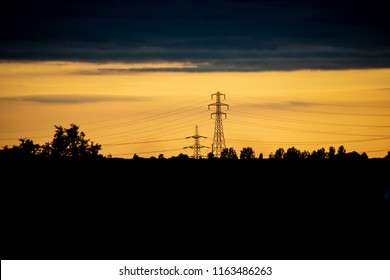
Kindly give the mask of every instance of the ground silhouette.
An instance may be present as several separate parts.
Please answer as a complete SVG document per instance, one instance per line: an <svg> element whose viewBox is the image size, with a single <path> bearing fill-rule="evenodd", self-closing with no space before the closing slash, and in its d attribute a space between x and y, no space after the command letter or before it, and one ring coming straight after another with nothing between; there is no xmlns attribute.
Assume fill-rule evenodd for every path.
<svg viewBox="0 0 390 280"><path fill-rule="evenodd" d="M102 157L69 156L53 157L0 157L0 169L2 174L4 247L2 259L18 258L33 259L40 253L40 259L62 259L65 255L71 259L105 259L109 256L120 259L205 259L383 259L389 248L388 236L389 218L389 158L370 159L355 155L337 158L338 152L329 149L333 159L326 158L324 149L317 151L314 158L301 159L302 152L297 149L279 150L269 159L254 158L250 148L244 150L246 156L238 158L234 150L230 149L222 153L226 158L193 159L183 154L167 159L162 154L155 158L135 157L131 159ZM24 140L20 143L28 150L35 151L37 147L33 142ZM346 155L345 149L339 148L340 154Z"/></svg>

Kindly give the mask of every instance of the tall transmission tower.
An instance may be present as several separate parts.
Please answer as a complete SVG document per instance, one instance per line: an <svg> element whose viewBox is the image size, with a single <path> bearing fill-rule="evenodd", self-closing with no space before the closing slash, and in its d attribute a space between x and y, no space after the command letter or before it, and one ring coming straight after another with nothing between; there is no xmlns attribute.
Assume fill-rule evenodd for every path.
<svg viewBox="0 0 390 280"><path fill-rule="evenodd" d="M213 141L212 148L212 152L216 157L220 157L222 149L226 148L226 147L223 129L222 119L222 115L225 115L225 119L226 117L226 113L222 112L221 109L222 106L226 106L228 111L229 109L229 105L221 102L221 97L222 95L225 100L225 94L223 94L218 91L217 93L211 94L211 98L212 100L214 95L216 98L216 102L208 105L208 110L210 110L210 106L214 106L216 107L216 111L212 113L211 114L211 119L215 114L215 125Z"/></svg>
<svg viewBox="0 0 390 280"><path fill-rule="evenodd" d="M200 136L198 131L198 127L196 124L195 129L195 135L186 137L187 139L190 138L194 138L194 145L192 146L188 146L183 148L192 148L194 151L193 158L195 159L199 159L202 157L201 154L201 148L210 148L205 146L204 146L200 144L200 138L208 138L204 136Z"/></svg>

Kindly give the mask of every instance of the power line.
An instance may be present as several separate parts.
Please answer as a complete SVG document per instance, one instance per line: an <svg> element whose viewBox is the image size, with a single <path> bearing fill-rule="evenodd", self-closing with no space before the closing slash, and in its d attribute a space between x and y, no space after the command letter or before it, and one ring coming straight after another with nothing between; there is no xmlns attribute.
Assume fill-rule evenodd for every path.
<svg viewBox="0 0 390 280"><path fill-rule="evenodd" d="M343 135L351 136L366 137L389 137L389 135L381 135L365 134L361 134L337 132L333 132L329 133L329 131L321 131L305 129L295 128L289 128L280 126L272 125L266 125L264 124L262 125L255 123L245 121L231 120L232 123L242 124L252 126L258 127L275 129L282 130L297 132L310 133L324 134Z"/></svg>
<svg viewBox="0 0 390 280"><path fill-rule="evenodd" d="M321 114L332 115L336 115L357 116L363 116L368 117L366 116L373 117L390 117L390 114L382 114L356 113L336 112L317 110L302 109L292 108L288 108L284 106L268 104L256 104L244 103L238 102L238 104L245 106L255 107L259 107L263 109L281 110L286 111L291 111L307 113Z"/></svg>
<svg viewBox="0 0 390 280"><path fill-rule="evenodd" d="M251 113L249 112L243 112L239 110L235 110L233 114L235 113L239 115L246 116L251 116L274 120L279 121L277 120L288 122L296 123L311 124L321 125L342 126L356 127L377 128L390 128L390 125L375 125L355 124L341 123L329 122L325 122L313 121L296 119L290 118L276 117L267 115Z"/></svg>
<svg viewBox="0 0 390 280"><path fill-rule="evenodd" d="M117 143L105 144L105 146L120 146L124 145L139 144L155 143L158 142L165 142L181 140L186 139L184 138L174 138L176 139L171 139L155 140L147 141L129 142Z"/></svg>
<svg viewBox="0 0 390 280"><path fill-rule="evenodd" d="M326 144L330 144L341 143L339 144L347 143L351 143L366 142L382 140L390 139L390 137L385 137L381 138L375 138L356 140L348 140L340 141L342 140L332 141L316 141L316 142L298 141L290 142L292 141L268 141L258 140L238 139L230 139L230 141L235 142L257 142L259 143L272 145L277 144L305 144L309 145Z"/></svg>

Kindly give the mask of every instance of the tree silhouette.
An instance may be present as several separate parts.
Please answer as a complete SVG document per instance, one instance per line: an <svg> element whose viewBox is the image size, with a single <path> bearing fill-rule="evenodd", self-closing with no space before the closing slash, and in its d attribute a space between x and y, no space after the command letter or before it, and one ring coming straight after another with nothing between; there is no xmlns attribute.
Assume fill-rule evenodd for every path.
<svg viewBox="0 0 390 280"><path fill-rule="evenodd" d="M314 150L310 156L311 159L322 160L326 159L327 157L327 152L326 154L325 148L321 148L316 151Z"/></svg>
<svg viewBox="0 0 390 280"><path fill-rule="evenodd" d="M179 153L179 155L175 157L176 156L171 157L172 159L187 160L191 158L186 154L182 153L181 153Z"/></svg>
<svg viewBox="0 0 390 280"><path fill-rule="evenodd" d="M101 146L100 144L95 144L88 139L85 138L85 133L79 131L79 126L72 123L69 128L65 128L61 126L55 125L56 131L53 139L51 143L46 143L44 148L45 152L49 154L50 157L55 158L83 158L98 157Z"/></svg>
<svg viewBox="0 0 390 280"><path fill-rule="evenodd" d="M19 146L15 146L15 144L12 148L8 148L8 146L5 146L0 152L0 153L2 157L11 158L15 158L24 159L37 157L40 153L40 148L39 144L34 144L33 140L31 140L27 138L23 138L19 139L20 143Z"/></svg>
<svg viewBox="0 0 390 280"><path fill-rule="evenodd" d="M33 140L25 138L19 139L20 143L18 147L14 145L11 149L5 146L3 150L0 150L0 156L10 158L99 158L103 156L98 154L102 146L99 144L95 144L88 139L85 138L85 133L79 131L79 127L72 123L69 128L65 128L55 125L56 131L52 141L48 142L41 146L38 144L34 144Z"/></svg>
<svg viewBox="0 0 390 280"><path fill-rule="evenodd" d="M340 159L344 158L345 154L346 154L346 150L342 144L341 146L338 147L340 148L338 148L336 156L338 158L342 158Z"/></svg>
<svg viewBox="0 0 390 280"><path fill-rule="evenodd" d="M328 159L334 159L335 157L336 151L334 147L332 146L330 146L329 149L327 156Z"/></svg>
<svg viewBox="0 0 390 280"><path fill-rule="evenodd" d="M259 159L263 159L263 153L260 153L259 155Z"/></svg>
<svg viewBox="0 0 390 280"><path fill-rule="evenodd" d="M254 159L255 157L255 153L253 149L254 148L249 147L245 147L241 149L240 154L240 159Z"/></svg>
<svg viewBox="0 0 390 280"><path fill-rule="evenodd" d="M300 152L300 158L303 159L309 159L311 155L309 151L304 150Z"/></svg>
<svg viewBox="0 0 390 280"><path fill-rule="evenodd" d="M238 157L234 148L232 147L228 148L224 148L221 152L221 154L220 158L223 159L238 159Z"/></svg>
<svg viewBox="0 0 390 280"><path fill-rule="evenodd" d="M27 156L36 156L38 155L40 151L40 147L39 144L34 144L33 140L27 139L28 138L19 139L20 143L19 148L20 152L26 155Z"/></svg>
<svg viewBox="0 0 390 280"><path fill-rule="evenodd" d="M284 153L284 149L282 148L278 148L273 155L271 152L270 157L270 159L283 159Z"/></svg>
<svg viewBox="0 0 390 280"><path fill-rule="evenodd" d="M360 159L367 159L368 157L366 153L363 153L361 156L358 152L354 151L351 151L353 152L346 153L343 155L343 159L353 160Z"/></svg>
<svg viewBox="0 0 390 280"><path fill-rule="evenodd" d="M283 159L287 159L292 160L301 159L301 154L300 150L296 149L293 145L293 147L288 148L286 153L284 154Z"/></svg>

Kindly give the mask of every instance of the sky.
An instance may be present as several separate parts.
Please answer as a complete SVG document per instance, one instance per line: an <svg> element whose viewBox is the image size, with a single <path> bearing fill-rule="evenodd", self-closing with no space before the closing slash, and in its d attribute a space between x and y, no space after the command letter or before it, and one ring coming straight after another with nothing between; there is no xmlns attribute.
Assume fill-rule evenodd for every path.
<svg viewBox="0 0 390 280"><path fill-rule="evenodd" d="M183 153L193 155L193 140L196 125L201 136L201 154L206 156L211 150L215 121L207 107L216 101L210 97L218 91L226 95L223 102L229 105L223 124L226 146L234 148L238 154L243 147L253 147L256 157L261 153L266 157L277 149L293 147L311 152L316 149L344 146L347 151L366 152L369 157L384 157L390 149L390 35L390 18L384 1L258 1L254 0L172 1L145 0L141 1L10 1L2 4L0 14L0 147L18 145L18 139L27 137L40 145L51 141L55 132L54 124L69 127L71 123L76 123L91 141L102 145L101 154L115 157L132 158L134 154L144 157L163 155L169 157Z"/></svg>

